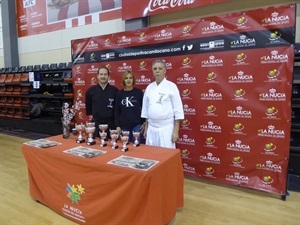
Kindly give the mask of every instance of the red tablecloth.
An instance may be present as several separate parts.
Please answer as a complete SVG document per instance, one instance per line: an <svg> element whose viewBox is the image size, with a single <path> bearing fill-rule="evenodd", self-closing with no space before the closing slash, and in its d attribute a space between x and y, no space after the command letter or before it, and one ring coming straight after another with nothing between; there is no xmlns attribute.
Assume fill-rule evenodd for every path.
<svg viewBox="0 0 300 225"><path fill-rule="evenodd" d="M161 148L142 145L138 147L129 146L129 152L122 152L120 149L112 150L109 145L105 147L100 147L99 142L95 145L87 147L108 151L107 153L93 158L84 158L64 153L63 151L78 146L87 146L85 143L81 144L77 144L74 137L67 139L63 139L61 135L46 138L63 144L47 148L39 148L23 144L22 151L28 166L30 193L34 199L44 204L58 213L79 224L94 225L105 225L109 224L114 225L138 225L155 225L165 224L171 221L175 216L177 208L183 207L183 173L181 157L179 150L173 150L165 148ZM156 160L160 162L147 171L138 170L109 164L107 162L121 155L154 160Z"/></svg>

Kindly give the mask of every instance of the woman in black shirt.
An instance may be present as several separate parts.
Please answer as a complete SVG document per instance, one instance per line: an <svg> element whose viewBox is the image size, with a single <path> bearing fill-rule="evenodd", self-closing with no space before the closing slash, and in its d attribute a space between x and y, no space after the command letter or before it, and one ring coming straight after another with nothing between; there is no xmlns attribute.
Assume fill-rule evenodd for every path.
<svg viewBox="0 0 300 225"><path fill-rule="evenodd" d="M133 142L136 138L133 138L133 132L140 132L141 127L144 121L141 117L141 113L143 97L143 92L139 89L134 87L135 83L135 79L134 74L130 71L128 71L123 74L122 79L122 85L125 87L121 90L119 90L116 96L114 113L115 111L115 124L120 135L122 131L130 131L129 142ZM140 134L139 141L140 143L142 138Z"/></svg>

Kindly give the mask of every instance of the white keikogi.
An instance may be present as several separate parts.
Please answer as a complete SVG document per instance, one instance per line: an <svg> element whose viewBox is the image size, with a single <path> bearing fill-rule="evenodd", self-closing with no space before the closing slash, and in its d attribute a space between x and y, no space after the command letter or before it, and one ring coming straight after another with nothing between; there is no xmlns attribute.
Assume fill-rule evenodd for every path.
<svg viewBox="0 0 300 225"><path fill-rule="evenodd" d="M145 91L143 100L143 104L142 108L141 117L148 119L148 125L146 143L148 145L165 147L170 148L175 148L175 143L172 143L171 139L174 126L174 120L180 120L184 119L184 115L181 98L177 86L172 82L164 78L158 86L156 82L154 82L148 85Z"/></svg>

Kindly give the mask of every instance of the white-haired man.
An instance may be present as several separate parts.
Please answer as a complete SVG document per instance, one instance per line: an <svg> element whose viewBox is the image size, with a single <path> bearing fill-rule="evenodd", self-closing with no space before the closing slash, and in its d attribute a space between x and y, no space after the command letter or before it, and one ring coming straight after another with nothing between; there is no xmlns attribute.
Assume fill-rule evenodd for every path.
<svg viewBox="0 0 300 225"><path fill-rule="evenodd" d="M176 84L166 79L166 66L165 61L161 60L155 60L152 64L152 69L155 81L148 85L146 89L144 94L142 110L141 117L146 118L146 124L144 130L144 136L146 139L146 144L148 145L164 147L171 148L176 148L175 144L179 137L179 129L180 121L184 119L184 113L181 98Z"/></svg>

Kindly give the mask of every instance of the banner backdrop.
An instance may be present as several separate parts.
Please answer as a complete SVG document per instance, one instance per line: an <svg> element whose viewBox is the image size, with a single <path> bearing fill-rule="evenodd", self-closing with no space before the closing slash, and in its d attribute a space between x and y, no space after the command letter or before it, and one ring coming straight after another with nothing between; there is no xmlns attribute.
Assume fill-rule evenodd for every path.
<svg viewBox="0 0 300 225"><path fill-rule="evenodd" d="M185 175L229 184L249 187L279 194L285 195L290 140L291 102L291 87L293 70L295 29L295 3L206 18L149 28L75 40L72 41L74 100L81 106L76 119L77 123L84 123L88 119L85 113L85 91L89 86L97 84L97 69L101 66L106 66L111 72L110 83L121 89L121 76L123 72L130 70L135 74L137 87L143 89L154 80L152 75L151 64L154 59L165 59L167 66L167 78L177 84L183 101L185 117L180 126L180 139L177 145L181 151Z"/></svg>
<svg viewBox="0 0 300 225"><path fill-rule="evenodd" d="M118 18L121 18L121 0L16 0L18 33L18 37L22 37L42 33L63 29L69 28L101 22Z"/></svg>

